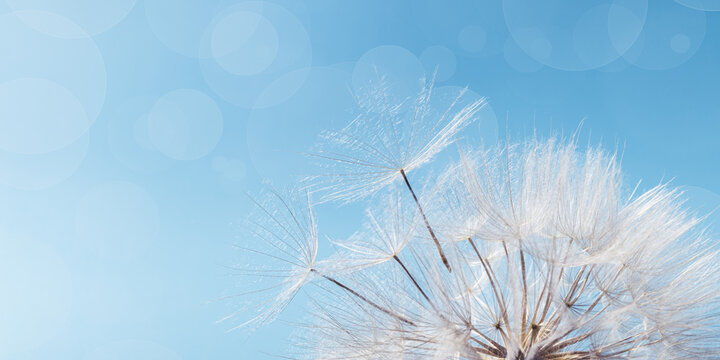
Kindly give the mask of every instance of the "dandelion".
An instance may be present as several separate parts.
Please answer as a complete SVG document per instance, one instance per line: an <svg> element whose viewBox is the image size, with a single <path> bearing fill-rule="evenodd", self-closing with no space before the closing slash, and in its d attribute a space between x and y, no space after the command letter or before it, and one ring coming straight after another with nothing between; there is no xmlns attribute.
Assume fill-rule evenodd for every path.
<svg viewBox="0 0 720 360"><path fill-rule="evenodd" d="M317 262L317 231L315 223L291 216L289 224L275 228L263 240L282 240L273 256L291 255L290 270L280 282L285 288L258 319L263 322L276 315L300 287L306 288L313 305L312 318L298 329L295 358L322 359L462 359L549 360L612 359L720 359L720 273L715 267L720 259L718 245L702 231L702 219L684 208L682 193L663 183L644 192L624 186L616 155L597 148L579 149L575 139L530 139L517 144L488 149L463 149L459 160L426 184L422 204L404 174L416 160L395 162L382 177L374 172L361 182L359 171L345 189L334 194L363 194L391 184L399 175L408 191L392 186L380 201L371 201L364 227L344 242L335 242L339 253ZM378 139L351 140L353 144L373 144L373 151L391 147ZM370 167L370 160L347 162L361 168ZM305 235L286 237L296 227ZM265 216L280 224L273 212L267 211ZM312 219L312 206L308 206L306 218Z"/></svg>

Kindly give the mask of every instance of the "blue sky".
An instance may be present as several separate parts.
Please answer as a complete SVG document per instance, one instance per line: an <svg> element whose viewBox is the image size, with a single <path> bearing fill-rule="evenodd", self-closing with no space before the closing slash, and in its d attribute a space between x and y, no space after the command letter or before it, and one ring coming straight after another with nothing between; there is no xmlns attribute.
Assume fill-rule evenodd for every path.
<svg viewBox="0 0 720 360"><path fill-rule="evenodd" d="M237 279L228 268L238 260L232 245L247 239L240 224L252 207L245 193L257 193L266 179L279 186L290 185L309 170L309 161L299 154L313 147L320 130L339 127L353 117L350 90L363 82L372 67L378 67L396 82L411 87L437 68L437 87L469 87L473 96L489 98L480 123L462 141L490 143L532 135L571 134L582 124L580 139L621 151L626 181L651 185L667 180L686 188L689 206L707 212L720 205L720 26L720 4L715 0L601 0L589 2L512 0L494 1L246 1L128 0L98 1L2 0L0 4L0 288L0 359L262 359L286 352L292 328L288 323L302 318L303 299L293 304L279 321L252 334L228 331L234 324L215 321L239 309L235 302L217 299L234 293ZM323 229L334 236L348 235L357 221L357 206L348 206ZM321 219L337 210L327 206L319 209Z"/></svg>

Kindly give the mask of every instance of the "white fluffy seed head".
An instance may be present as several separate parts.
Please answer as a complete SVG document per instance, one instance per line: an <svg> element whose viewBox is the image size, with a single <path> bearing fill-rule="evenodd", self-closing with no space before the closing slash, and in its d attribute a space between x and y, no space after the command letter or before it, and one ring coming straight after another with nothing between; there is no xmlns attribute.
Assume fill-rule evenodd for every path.
<svg viewBox="0 0 720 360"><path fill-rule="evenodd" d="M682 209L681 193L662 184L638 195L624 188L615 156L595 147L581 152L574 143L551 139L530 141L510 147L463 153L462 159L440 176L423 204L430 223L444 239L443 244L453 271L446 270L422 226L411 226L407 231L413 240L396 253L399 259L341 274L342 280L387 311L380 310L339 288L316 296L330 306L318 306L319 319L303 331L305 341L323 345L303 348L303 357L322 359L356 358L363 359L713 359L720 356L717 346L720 341L719 326L717 248L697 230L698 221ZM376 217L370 222L379 229L383 226ZM383 231L398 230L391 222ZM399 321L393 314L402 316L407 322Z"/></svg>
<svg viewBox="0 0 720 360"><path fill-rule="evenodd" d="M338 254L316 262L318 234L310 205L299 212L275 195L277 210L262 207L257 244L269 245L266 257L280 269L254 268L278 284L259 289L276 295L252 308L249 324L265 323L275 318L301 288L313 280L308 292L314 303L313 320L299 330L297 357L316 359L492 359L521 360L642 359L720 359L720 280L718 244L700 231L701 222L683 207L682 194L665 183L641 192L624 185L615 154L596 148L579 149L574 139L534 139L502 147L461 151L460 159L441 174L413 187L406 173L427 162L451 142L459 130L471 122L483 101L455 110L456 102L430 120L432 88L429 84L414 102L391 103L383 85L358 100L363 112L343 130L324 134L332 144L315 155L330 160L334 170L317 185L327 200L351 201L373 194L385 197L370 203L364 227L346 241L336 242ZM399 187L388 186L400 178Z"/></svg>

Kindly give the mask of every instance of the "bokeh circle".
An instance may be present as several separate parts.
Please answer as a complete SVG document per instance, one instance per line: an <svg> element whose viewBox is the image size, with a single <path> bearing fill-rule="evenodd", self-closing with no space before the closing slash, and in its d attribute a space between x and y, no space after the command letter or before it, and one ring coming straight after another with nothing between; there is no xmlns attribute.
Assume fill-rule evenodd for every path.
<svg viewBox="0 0 720 360"><path fill-rule="evenodd" d="M425 84L426 75L423 63L411 52L405 48L398 46L387 45L374 48L368 51L360 57L355 64L352 74L352 87L355 92L371 91L380 88L390 88L388 94L391 103L399 103L405 99L415 97Z"/></svg>
<svg viewBox="0 0 720 360"><path fill-rule="evenodd" d="M82 37L99 34L112 28L125 18L135 6L136 0L107 0L103 1L91 0L76 0L68 1L46 0L5 0L9 7L16 11L31 10L53 13L67 18L80 26L87 34L66 32L62 27L58 28L54 27L52 21L37 22L35 17L27 18L28 24L53 36L66 37Z"/></svg>
<svg viewBox="0 0 720 360"><path fill-rule="evenodd" d="M527 53L520 48L512 37L508 36L504 46L503 55L507 64L514 69L521 72L534 72L542 69L544 65L530 57Z"/></svg>
<svg viewBox="0 0 720 360"><path fill-rule="evenodd" d="M223 127L223 115L215 101L200 91L189 89L179 89L167 93L160 97L148 113L148 132L151 143L161 152L172 159L181 160L193 160L203 157L213 150L221 138Z"/></svg>
<svg viewBox="0 0 720 360"><path fill-rule="evenodd" d="M412 16L416 23L422 25L417 27L418 35L423 36L429 43L446 45L454 50L460 50L466 55L474 57L482 57L493 56L502 53L504 40L507 36L507 30L503 20L502 1L475 1L471 0L449 1L415 0L411 2L410 9Z"/></svg>
<svg viewBox="0 0 720 360"><path fill-rule="evenodd" d="M265 96L272 96L277 89L296 82L299 77L307 78L298 92L282 104L273 107L253 110L250 114L247 126L247 144L253 167L262 177L279 181L286 179L292 182L308 174L307 169L310 162L307 154L316 142L321 131L340 127L353 117L354 101L348 86L352 77L348 72L330 67L314 67L293 72L276 79L260 96L260 100Z"/></svg>
<svg viewBox="0 0 720 360"><path fill-rule="evenodd" d="M561 70L576 71L594 69L610 63L621 56L631 47L642 31L648 7L647 0L608 0L597 2L570 2L554 0L540 2L529 0L503 0L504 17L508 30L520 48L535 60L547 66Z"/></svg>
<svg viewBox="0 0 720 360"><path fill-rule="evenodd" d="M64 18L47 12L31 11L18 11L0 16L0 67L0 82L3 93L3 108L0 112L0 149L19 154L39 154L58 150L74 143L85 134L100 112L105 100L106 84L105 64L99 51L91 38L76 38L68 39L51 36L30 27L20 19L51 20L55 28L64 30L68 33L83 33L77 25Z"/></svg>
<svg viewBox="0 0 720 360"><path fill-rule="evenodd" d="M714 0L675 0L676 2L685 6L692 9L706 11L720 11L720 1Z"/></svg>
<svg viewBox="0 0 720 360"><path fill-rule="evenodd" d="M119 104L116 111L107 115L107 141L111 154L125 166L131 169L142 172L157 172L165 170L172 164L172 160L156 149L151 140L149 133L148 113L158 99L147 96L129 98Z"/></svg>
<svg viewBox="0 0 720 360"><path fill-rule="evenodd" d="M170 0L144 0L143 5L146 19L151 31L160 42L172 51L188 57L195 58L201 56L200 50L201 42L206 29L219 9L227 0L182 1ZM205 52L204 56L211 56L210 52Z"/></svg>
<svg viewBox="0 0 720 360"><path fill-rule="evenodd" d="M706 13L689 8L669 0L662 2L664 6L650 6L645 25L637 40L633 45L623 56L626 61L645 70L665 70L679 66L691 58L701 46L706 34Z"/></svg>
<svg viewBox="0 0 720 360"><path fill-rule="evenodd" d="M303 24L294 15L284 8L275 4L256 1L248 1L229 6L216 13L207 26L200 40L200 66L203 77L210 88L222 99L232 104L246 108L274 106L281 103L294 94L302 84L305 78L299 77L295 83L287 84L286 88L260 100L259 95L269 84L283 74L310 66L312 53L310 39ZM238 19L243 19L248 23L240 24Z"/></svg>
<svg viewBox="0 0 720 360"><path fill-rule="evenodd" d="M0 149L11 152L22 154L45 153L60 149L86 131L89 126L89 121L81 103L68 89L50 80L39 78L20 78L0 83Z"/></svg>
<svg viewBox="0 0 720 360"><path fill-rule="evenodd" d="M0 173L0 184L16 189L29 190L39 190L48 188L56 185L73 175L85 159L89 146L89 134L87 133L76 140L60 149L50 152L35 154L21 154L0 150L0 168L4 169Z"/></svg>
<svg viewBox="0 0 720 360"><path fill-rule="evenodd" d="M223 69L232 74L245 76L261 73L271 65L277 56L279 44L277 31L273 25L264 17L258 13L245 11L237 11L229 14L220 19L212 30L210 45L212 57Z"/></svg>
<svg viewBox="0 0 720 360"><path fill-rule="evenodd" d="M434 78L438 81L445 81L451 78L455 73L457 66L457 60L455 54L448 48L440 45L436 45L427 48L420 54L420 60L425 68L426 73L431 74L437 72Z"/></svg>

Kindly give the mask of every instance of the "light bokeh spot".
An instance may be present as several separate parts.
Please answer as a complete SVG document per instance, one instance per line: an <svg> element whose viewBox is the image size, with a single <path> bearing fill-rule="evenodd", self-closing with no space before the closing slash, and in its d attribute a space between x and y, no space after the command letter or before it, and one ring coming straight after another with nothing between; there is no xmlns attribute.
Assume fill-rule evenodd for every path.
<svg viewBox="0 0 720 360"><path fill-rule="evenodd" d="M688 7L692 9L706 11L720 11L720 1L716 0L674 0L678 3Z"/></svg>
<svg viewBox="0 0 720 360"><path fill-rule="evenodd" d="M618 0L606 0L599 2L567 2L555 0L540 2L528 0L503 0L503 7L505 20L508 30L520 48L537 61L547 66L561 70L578 71L593 69L606 65L623 55L638 37L643 27L648 1Z"/></svg>
<svg viewBox="0 0 720 360"><path fill-rule="evenodd" d="M23 154L43 153L57 150L73 142L83 135L89 126L89 121L82 105L79 101L70 91L59 84L49 80L38 78L20 78L0 83L0 148L6 151Z"/></svg>
<svg viewBox="0 0 720 360"><path fill-rule="evenodd" d="M212 32L211 39L211 50L213 57L223 69L234 75L252 75L262 72L271 65L278 53L278 35L272 23L259 14L246 11L239 11L227 15L217 22Z"/></svg>
<svg viewBox="0 0 720 360"><path fill-rule="evenodd" d="M641 34L631 48L624 55L625 60L638 67L647 70L666 70L679 66L691 58L701 46L706 34L706 16L704 12L692 9L673 2L668 1L664 6L651 6L648 11L647 20Z"/></svg>
<svg viewBox="0 0 720 360"><path fill-rule="evenodd" d="M246 174L246 168L244 163L241 159L230 158L222 156L217 156L212 159L212 164L211 162L212 169L220 174L227 180L231 182L238 182L244 179Z"/></svg>
<svg viewBox="0 0 720 360"><path fill-rule="evenodd" d="M57 185L74 174L84 160L88 151L89 143L89 137L87 133L75 141L62 148L51 152L31 154L21 154L0 150L0 184L17 189L28 190L41 190Z"/></svg>
<svg viewBox="0 0 720 360"><path fill-rule="evenodd" d="M348 87L350 80L350 74L339 69L328 67L312 67L307 76L304 69L282 76L266 90L272 93L276 87L283 87L288 83L294 83L297 77L308 77L296 94L281 105L264 109L257 109L251 112L247 126L247 143L253 166L262 177L272 179L274 183L282 182L286 184L296 183L297 179L309 175L308 166L311 162L307 155L319 140L318 136L321 131L341 127L353 117L354 101Z"/></svg>
<svg viewBox="0 0 720 360"><path fill-rule="evenodd" d="M357 92L366 91L377 88L378 86L389 87L388 95L396 98L391 103L405 98L416 97L423 85L423 79L427 77L423 64L412 52L400 46L386 45L369 50L357 60L352 73L352 88Z"/></svg>
<svg viewBox="0 0 720 360"><path fill-rule="evenodd" d="M7 131L12 131L5 136L18 136L14 143L0 148L21 153L40 153L57 150L77 141L88 129L100 113L105 100L106 86L106 71L102 56L92 38L78 38L68 39L56 37L39 31L24 23L21 19L46 20L69 33L82 32L75 24L64 18L50 13L37 11L18 11L0 16L0 80L8 97L1 101L8 106L3 115L24 118L27 123L14 125L10 129L6 120L0 120ZM48 109L29 108L40 105ZM56 118L52 111L58 111Z"/></svg>
<svg viewBox="0 0 720 360"><path fill-rule="evenodd" d="M207 25L200 39L200 67L204 80L217 95L229 103L246 108L260 108L274 106L281 103L294 94L302 84L304 77L271 95L267 94L259 102L259 94L281 75L311 66L312 48L309 36L304 26L296 16L284 8L276 4L256 1L247 1L232 5L217 12Z"/></svg>
<svg viewBox="0 0 720 360"><path fill-rule="evenodd" d="M78 24L87 34L77 32L69 33L62 28L53 26L47 23L36 22L31 18L27 19L28 23L37 27L48 34L61 37L81 37L99 34L112 28L125 18L135 6L136 0L76 0L68 1L46 0L6 0L7 4L14 10L34 10L54 13L65 17Z"/></svg>
<svg viewBox="0 0 720 360"><path fill-rule="evenodd" d="M203 157L213 150L221 138L223 126L223 115L216 102L203 93L193 89L179 89L167 93L158 99L154 106L150 110L148 116L148 134L153 145L161 152L171 158L178 160L193 160Z"/></svg>
<svg viewBox="0 0 720 360"><path fill-rule="evenodd" d="M685 53L689 50L691 46L691 42L690 38L686 35L682 34L675 34L670 40L670 46L673 51L680 54Z"/></svg>
<svg viewBox="0 0 720 360"><path fill-rule="evenodd" d="M221 0L187 1L167 0L144 0L143 5L147 22L152 32L160 41L165 46L175 52L188 57L195 58L202 56L213 56L208 52L201 53L200 48L202 39L206 29L217 12L225 1Z"/></svg>
<svg viewBox="0 0 720 360"><path fill-rule="evenodd" d="M534 72L540 70L545 65L535 60L522 50L516 43L513 38L509 36L506 40L504 47L503 54L505 61L514 69L521 72Z"/></svg>
<svg viewBox="0 0 720 360"><path fill-rule="evenodd" d="M438 81L445 81L451 78L455 73L457 65L457 60L455 54L448 48L440 45L437 45L426 48L420 55L420 60L424 66L426 73L431 74L435 73L437 70L436 79Z"/></svg>
<svg viewBox="0 0 720 360"><path fill-rule="evenodd" d="M157 172L165 170L173 160L159 152L152 143L149 133L148 113L157 99L150 97L136 97L128 99L119 106L116 112L107 115L108 126L106 139L110 150L116 159L130 169L145 172Z"/></svg>

